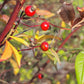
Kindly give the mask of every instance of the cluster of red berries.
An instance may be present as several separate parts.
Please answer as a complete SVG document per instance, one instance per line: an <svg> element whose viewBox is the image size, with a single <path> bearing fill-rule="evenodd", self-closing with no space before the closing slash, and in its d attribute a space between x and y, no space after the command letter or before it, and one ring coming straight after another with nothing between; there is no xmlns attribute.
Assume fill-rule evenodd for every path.
<svg viewBox="0 0 84 84"><path fill-rule="evenodd" d="M34 16L36 12L36 10L33 6L29 5L31 6L27 6L25 9L25 14L28 16ZM46 21L41 24L41 29L45 31L49 29L49 26L50 28L48 21L47 23ZM49 48L49 46L47 42L43 42L41 45L41 49L44 51L47 51ZM43 76L40 72L38 75L38 79L42 79L43 77Z"/></svg>
<svg viewBox="0 0 84 84"><path fill-rule="evenodd" d="M37 7L33 6L30 5L26 7L25 10L25 14L28 16L34 16L36 12L36 8ZM45 31L49 29L49 26L50 28L48 21L47 23L46 21L41 24L41 29Z"/></svg>
<svg viewBox="0 0 84 84"><path fill-rule="evenodd" d="M34 16L36 12L36 8L33 6L30 5L26 7L25 10L25 14L28 16ZM49 27L50 27L48 22L44 21L46 22L43 22L41 25L41 29L45 31L49 29ZM43 42L41 45L41 49L44 51L47 51L49 47L49 46L47 42Z"/></svg>

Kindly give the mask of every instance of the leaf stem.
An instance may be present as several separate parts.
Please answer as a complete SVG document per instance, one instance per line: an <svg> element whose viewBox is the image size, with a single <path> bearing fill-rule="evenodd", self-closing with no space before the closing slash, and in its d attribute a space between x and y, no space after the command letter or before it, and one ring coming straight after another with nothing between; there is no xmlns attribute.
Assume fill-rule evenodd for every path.
<svg viewBox="0 0 84 84"><path fill-rule="evenodd" d="M24 25L24 26L31 27L37 27L41 25L31 25L33 26L29 25L28 25L20 21L20 23Z"/></svg>
<svg viewBox="0 0 84 84"><path fill-rule="evenodd" d="M68 40L77 30L81 28L81 26L78 27L71 32L65 39L62 43L58 48L56 52L58 52ZM83 26L83 25L82 24L82 26Z"/></svg>
<svg viewBox="0 0 84 84"><path fill-rule="evenodd" d="M23 51L32 50L32 49L40 47L41 46L34 46L34 47L26 49L17 50L19 51Z"/></svg>

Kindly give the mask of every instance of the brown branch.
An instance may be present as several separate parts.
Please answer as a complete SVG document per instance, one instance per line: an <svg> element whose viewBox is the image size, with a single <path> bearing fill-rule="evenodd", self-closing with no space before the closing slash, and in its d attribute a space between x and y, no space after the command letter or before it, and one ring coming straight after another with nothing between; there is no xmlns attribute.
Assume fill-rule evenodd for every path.
<svg viewBox="0 0 84 84"><path fill-rule="evenodd" d="M4 6L8 1L9 0L4 0L3 4L1 5L0 10L1 11Z"/></svg>
<svg viewBox="0 0 84 84"><path fill-rule="evenodd" d="M9 84L9 83L5 81L0 79L0 83L1 82L4 84Z"/></svg>
<svg viewBox="0 0 84 84"><path fill-rule="evenodd" d="M15 22L19 12L25 1L26 0L23 0L23 3L20 3L20 1L17 1L17 3L12 14L11 15L11 16L8 22L0 36L0 47L1 45L2 40L3 41L5 37L11 29L14 23Z"/></svg>

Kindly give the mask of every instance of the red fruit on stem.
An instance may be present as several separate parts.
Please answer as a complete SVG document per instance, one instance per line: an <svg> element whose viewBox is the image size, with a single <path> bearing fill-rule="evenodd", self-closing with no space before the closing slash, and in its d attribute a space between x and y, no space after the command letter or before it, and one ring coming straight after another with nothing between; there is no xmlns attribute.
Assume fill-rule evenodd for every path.
<svg viewBox="0 0 84 84"><path fill-rule="evenodd" d="M27 6L25 9L25 14L28 16L33 16L36 12L36 10L32 10L33 8L33 6L29 5L31 6Z"/></svg>
<svg viewBox="0 0 84 84"><path fill-rule="evenodd" d="M43 22L41 25L41 29L45 31L49 29L49 23L47 22Z"/></svg>
<svg viewBox="0 0 84 84"><path fill-rule="evenodd" d="M38 75L38 79L42 79L43 77L43 76L40 72Z"/></svg>
<svg viewBox="0 0 84 84"><path fill-rule="evenodd" d="M47 51L49 48L49 46L47 42L43 42L41 45L41 49L44 51Z"/></svg>

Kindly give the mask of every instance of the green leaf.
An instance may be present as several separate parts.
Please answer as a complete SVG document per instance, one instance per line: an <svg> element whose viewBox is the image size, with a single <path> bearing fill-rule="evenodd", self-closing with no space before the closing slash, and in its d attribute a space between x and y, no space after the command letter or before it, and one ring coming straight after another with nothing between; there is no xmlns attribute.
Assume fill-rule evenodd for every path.
<svg viewBox="0 0 84 84"><path fill-rule="evenodd" d="M81 7L83 7L84 1L82 0L74 0L73 3L73 5Z"/></svg>
<svg viewBox="0 0 84 84"><path fill-rule="evenodd" d="M58 50L60 51L58 52L61 56L62 55L66 53L62 50Z"/></svg>
<svg viewBox="0 0 84 84"><path fill-rule="evenodd" d="M80 7L83 7L83 3L84 1L82 0L78 0L78 3Z"/></svg>
<svg viewBox="0 0 84 84"><path fill-rule="evenodd" d="M33 69L29 69L26 75L29 80L30 78L31 80L32 76Z"/></svg>
<svg viewBox="0 0 84 84"><path fill-rule="evenodd" d="M75 63L75 68L76 76L78 84L84 84L84 51L83 51L79 53L76 58Z"/></svg>
<svg viewBox="0 0 84 84"><path fill-rule="evenodd" d="M0 3L4 2L2 1L4 0L0 0Z"/></svg>

